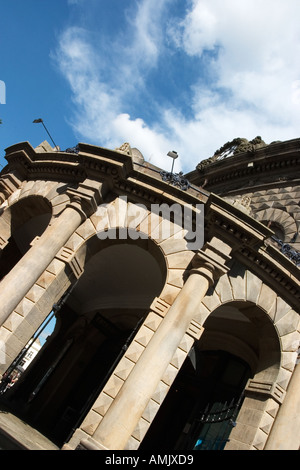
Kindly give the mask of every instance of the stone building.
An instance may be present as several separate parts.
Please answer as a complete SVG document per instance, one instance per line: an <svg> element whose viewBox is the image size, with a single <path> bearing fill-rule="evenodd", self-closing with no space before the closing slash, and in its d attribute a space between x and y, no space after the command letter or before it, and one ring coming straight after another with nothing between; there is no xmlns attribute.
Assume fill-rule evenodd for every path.
<svg viewBox="0 0 300 470"><path fill-rule="evenodd" d="M168 173L146 162L140 152L126 144L114 151L82 143L63 152L52 148L45 142L35 149L27 141L6 149L7 165L0 174L0 244L1 252L0 317L1 373L4 380L22 359L24 348L50 314L56 317L55 329L38 354L13 387L1 395L0 433L10 436L16 447L73 450L204 450L208 449L259 450L300 449L300 370L298 365L300 296L299 284L300 218L299 155L300 139L266 145L258 136L253 142L238 138L227 144L187 175Z"/></svg>

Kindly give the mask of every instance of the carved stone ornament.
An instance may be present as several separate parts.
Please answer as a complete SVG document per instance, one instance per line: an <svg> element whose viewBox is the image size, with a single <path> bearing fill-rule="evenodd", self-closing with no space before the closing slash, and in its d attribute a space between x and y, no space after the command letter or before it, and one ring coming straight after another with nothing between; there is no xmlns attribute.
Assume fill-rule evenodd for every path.
<svg viewBox="0 0 300 470"><path fill-rule="evenodd" d="M168 182L173 185L178 187L182 190L186 191L190 186L190 185L189 181L185 178L183 176L183 172L175 173L165 171L161 171L160 174L162 178L162 180Z"/></svg>
<svg viewBox="0 0 300 470"><path fill-rule="evenodd" d="M196 167L199 172L203 171L206 166L210 164L238 154L244 153L248 153L252 154L259 149L267 146L260 136L258 136L250 141L244 138L236 138L222 146L219 150L217 150L213 156L200 162Z"/></svg>

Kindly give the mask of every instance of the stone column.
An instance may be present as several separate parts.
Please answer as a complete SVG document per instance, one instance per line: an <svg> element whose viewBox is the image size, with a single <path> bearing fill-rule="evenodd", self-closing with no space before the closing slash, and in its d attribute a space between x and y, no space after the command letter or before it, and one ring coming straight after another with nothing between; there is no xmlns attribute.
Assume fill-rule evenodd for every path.
<svg viewBox="0 0 300 470"><path fill-rule="evenodd" d="M226 271L225 263L229 258L225 253L231 251L228 246L219 241L226 250L222 253L209 244L195 256L194 265L186 282L143 353L98 427L93 436L89 441L95 444L100 444L99 448L110 450L120 450L124 448L136 425L163 375L195 314L200 303L206 294L208 289L219 276Z"/></svg>
<svg viewBox="0 0 300 470"><path fill-rule="evenodd" d="M300 387L300 366L298 363L295 368L287 390L286 395L277 415L264 450L300 450L300 425L299 421L300 411L300 397L299 393Z"/></svg>
<svg viewBox="0 0 300 470"><path fill-rule="evenodd" d="M41 275L50 263L57 253L64 245L73 233L88 215L91 210L95 210L97 206L97 199L99 199L99 188L90 188L86 182L80 185L77 189L68 191L71 201L64 210L44 232L41 236L21 259L0 283L0 326L4 323L8 317ZM100 183L97 184L101 187Z"/></svg>

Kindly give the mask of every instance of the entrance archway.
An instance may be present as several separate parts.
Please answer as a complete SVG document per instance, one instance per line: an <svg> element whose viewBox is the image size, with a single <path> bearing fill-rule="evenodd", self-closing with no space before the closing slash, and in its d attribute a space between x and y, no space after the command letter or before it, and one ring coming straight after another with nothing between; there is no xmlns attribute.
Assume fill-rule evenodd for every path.
<svg viewBox="0 0 300 470"><path fill-rule="evenodd" d="M163 450L167 449L178 450L221 450L225 446L241 404L243 390L251 372L247 363L234 355L221 350L209 351L202 351L195 345L188 356L153 422L140 447L141 450Z"/></svg>
<svg viewBox="0 0 300 470"><path fill-rule="evenodd" d="M166 271L160 250L154 246L150 240L143 240L141 245L121 240L105 243L96 239L98 250L93 246L81 277L71 289L58 313L55 329L38 355L22 376L17 384L10 390L5 399L12 412L37 429L59 446L63 444L80 424L111 375L114 368L123 355L138 327L148 313L152 301L162 291L166 278Z"/></svg>
<svg viewBox="0 0 300 470"><path fill-rule="evenodd" d="M265 312L251 302L235 301L220 306L209 315L204 323L204 331L199 341L195 343L171 387L140 447L143 450L162 450L166 449L183 450L220 450L225 447L243 401L243 392L249 378L264 376L271 380L276 380L280 363L280 344L274 326Z"/></svg>

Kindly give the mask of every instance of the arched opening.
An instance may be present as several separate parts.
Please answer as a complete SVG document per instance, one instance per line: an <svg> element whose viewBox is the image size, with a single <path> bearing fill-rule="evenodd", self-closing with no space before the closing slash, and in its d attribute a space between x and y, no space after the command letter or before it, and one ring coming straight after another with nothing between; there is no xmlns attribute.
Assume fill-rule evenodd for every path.
<svg viewBox="0 0 300 470"><path fill-rule="evenodd" d="M243 392L249 378L263 374L265 379L274 380L278 371L280 356L279 341L273 325L266 314L251 302L231 302L221 306L211 313L204 323L204 331L199 341L195 343L179 372L140 446L140 450L220 450L224 448L228 440L243 401Z"/></svg>
<svg viewBox="0 0 300 470"><path fill-rule="evenodd" d="M236 356L221 350L202 351L195 345L183 365L141 445L139 450L152 450L161 451L166 449L179 450L220 450L224 448L238 412L242 397L242 392L250 375L250 369L247 363Z"/></svg>
<svg viewBox="0 0 300 470"><path fill-rule="evenodd" d="M160 294L166 280L166 269L162 253L150 240L143 240L141 244L118 240L104 242L95 238L88 248L89 256L84 272L81 277L71 289L58 313L55 329L38 355L6 397L6 404L16 414L59 446L67 441L82 421L111 375L113 370L123 355L133 337L135 332L149 311L153 299Z"/></svg>
<svg viewBox="0 0 300 470"><path fill-rule="evenodd" d="M10 218L11 235L6 246L5 246L0 255L0 280L7 274L30 248L31 244L35 237L41 236L41 235L49 224L52 214L52 210L50 204L43 198L39 196L31 196L20 200L8 209Z"/></svg>

